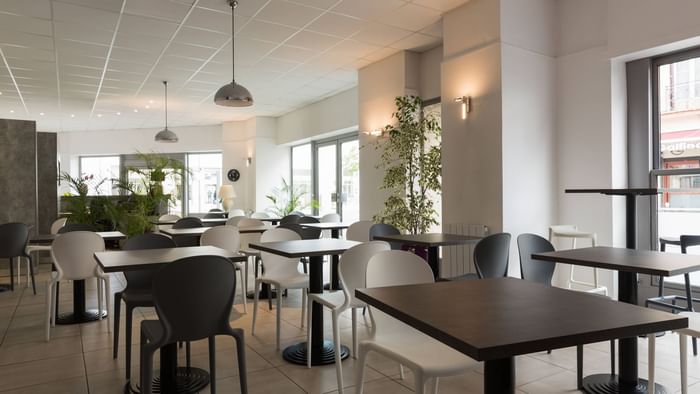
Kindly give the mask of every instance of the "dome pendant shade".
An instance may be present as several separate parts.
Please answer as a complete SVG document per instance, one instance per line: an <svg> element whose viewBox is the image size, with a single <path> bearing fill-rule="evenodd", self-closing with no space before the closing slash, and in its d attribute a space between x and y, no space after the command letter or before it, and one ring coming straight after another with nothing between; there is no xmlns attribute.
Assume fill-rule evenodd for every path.
<svg viewBox="0 0 700 394"><path fill-rule="evenodd" d="M178 142L178 136L172 131L167 128L164 128L164 129L158 132L155 136L155 141L159 142L163 142L172 143Z"/></svg>
<svg viewBox="0 0 700 394"><path fill-rule="evenodd" d="M215 104L223 106L234 107L245 107L253 105L253 98L248 89L241 85L235 83L235 81L221 87L216 93L215 98Z"/></svg>

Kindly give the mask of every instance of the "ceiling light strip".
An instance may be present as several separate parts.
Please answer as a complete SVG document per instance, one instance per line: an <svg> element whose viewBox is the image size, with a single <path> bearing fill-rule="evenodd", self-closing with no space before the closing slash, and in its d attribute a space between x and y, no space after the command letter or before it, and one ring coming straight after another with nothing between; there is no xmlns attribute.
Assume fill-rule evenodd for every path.
<svg viewBox="0 0 700 394"><path fill-rule="evenodd" d="M125 8L126 4L126 0L123 0L118 18L116 23L115 28L108 50L105 60L101 75L91 110L89 118L92 119L98 100L102 87L110 59L111 55L117 35L119 31L120 25Z"/></svg>
<svg viewBox="0 0 700 394"><path fill-rule="evenodd" d="M55 65L55 69L57 90L57 101L59 118L59 131L63 131L63 126L62 128L63 121L61 116L62 112L61 86L60 77L59 60L56 42L55 26L54 15L54 5L53 0L50 4L51 22L51 32L53 47Z"/></svg>
<svg viewBox="0 0 700 394"><path fill-rule="evenodd" d="M182 28L196 7L200 0L194 0L191 5L187 13L180 22L177 27L174 33L173 33L156 60L137 90L134 96L138 96L152 74L160 62L168 48L173 42L176 36Z"/></svg>
<svg viewBox="0 0 700 394"><path fill-rule="evenodd" d="M17 83L14 75L9 65L6 57L1 47L0 49L0 57L2 57L3 62L11 78L25 111L25 113L29 113L25 102L23 96Z"/></svg>

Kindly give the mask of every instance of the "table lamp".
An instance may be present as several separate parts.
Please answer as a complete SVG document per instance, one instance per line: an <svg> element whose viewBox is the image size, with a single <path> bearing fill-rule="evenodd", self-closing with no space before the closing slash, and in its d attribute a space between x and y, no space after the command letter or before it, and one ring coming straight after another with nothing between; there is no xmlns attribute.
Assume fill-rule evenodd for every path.
<svg viewBox="0 0 700 394"><path fill-rule="evenodd" d="M221 186L219 192L219 196L222 201L222 204L224 211L229 212L233 207L234 198L236 197L236 193L233 185L227 184Z"/></svg>

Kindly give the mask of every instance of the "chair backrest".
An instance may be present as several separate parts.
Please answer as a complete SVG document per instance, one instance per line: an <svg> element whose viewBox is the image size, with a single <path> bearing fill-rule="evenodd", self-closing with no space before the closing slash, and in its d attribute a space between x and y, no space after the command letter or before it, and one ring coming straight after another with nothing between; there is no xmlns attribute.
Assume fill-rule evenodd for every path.
<svg viewBox="0 0 700 394"><path fill-rule="evenodd" d="M92 225L88 224L74 223L66 223L65 225L58 230L57 234L62 234L77 231L86 231L95 232L96 228Z"/></svg>
<svg viewBox="0 0 700 394"><path fill-rule="evenodd" d="M331 213L324 215L320 218L320 222L323 223L336 223L341 221L341 218L339 214L335 213Z"/></svg>
<svg viewBox="0 0 700 394"><path fill-rule="evenodd" d="M212 208L214 209L211 209L207 212L225 212L221 209L217 208Z"/></svg>
<svg viewBox="0 0 700 394"><path fill-rule="evenodd" d="M273 277L286 277L298 274L298 268L299 258L289 258L266 252L261 252L261 256L265 271L264 276ZM260 242L274 242L300 240L301 238L299 234L292 230L278 227L264 232L260 238Z"/></svg>
<svg viewBox="0 0 700 394"><path fill-rule="evenodd" d="M50 233L53 234L58 234L58 231L66 224L67 220L67 218L57 218L52 224L50 228Z"/></svg>
<svg viewBox="0 0 700 394"><path fill-rule="evenodd" d="M229 217L240 216L246 216L246 212L242 209L238 208L236 209L232 209L229 213Z"/></svg>
<svg viewBox="0 0 700 394"><path fill-rule="evenodd" d="M240 235L240 248L243 250L249 248L249 244L252 243L260 242L261 237L261 233L245 233ZM238 223L238 228L255 227L264 226L264 222L258 219L248 218L242 218Z"/></svg>
<svg viewBox="0 0 700 394"><path fill-rule="evenodd" d="M370 229L375 223L371 221L359 221L351 224L348 228L346 232L346 239L355 241L360 242L366 242L370 241Z"/></svg>
<svg viewBox="0 0 700 394"><path fill-rule="evenodd" d="M51 246L51 254L60 278L67 280L79 280L94 277L97 269L97 264L94 258L94 252L101 252L105 250L105 246L103 238L94 232L86 231L72 231L56 237Z"/></svg>
<svg viewBox="0 0 700 394"><path fill-rule="evenodd" d="M299 211L294 211L290 212L290 215L296 215L301 217L306 216L303 212Z"/></svg>
<svg viewBox="0 0 700 394"><path fill-rule="evenodd" d="M357 245L345 251L341 256L338 269L343 291L345 295L345 300L344 307L348 307L355 298L355 289L367 287L366 280L367 265L371 257L380 252L389 251L390 247L388 243L381 241L373 241Z"/></svg>
<svg viewBox="0 0 700 394"><path fill-rule="evenodd" d="M177 215L171 214L163 214L165 215L161 215L158 220L161 221L176 221L180 219L181 217Z"/></svg>
<svg viewBox="0 0 700 394"><path fill-rule="evenodd" d="M279 224L296 223L300 222L299 221L299 220L302 216L294 214L290 214L290 215L285 216L280 219Z"/></svg>
<svg viewBox="0 0 700 394"><path fill-rule="evenodd" d="M696 235L681 235L680 238L680 244L681 252L682 254L686 254L688 249L686 248L700 245L700 236Z"/></svg>
<svg viewBox="0 0 700 394"><path fill-rule="evenodd" d="M154 302L159 319L164 328L166 342L183 341L191 341L209 337L221 333L228 323L236 287L235 269L228 259L218 256L196 256L178 260L164 266L156 274L153 281L153 294Z"/></svg>
<svg viewBox="0 0 700 394"><path fill-rule="evenodd" d="M302 216L301 218L300 216L297 223L303 224L314 223L320 223L320 220L314 217L310 216Z"/></svg>
<svg viewBox="0 0 700 394"><path fill-rule="evenodd" d="M177 246L173 239L164 235L156 233L144 233L127 239L122 246L122 250L141 250L152 249L173 248ZM153 277L160 267L155 267L157 268L128 271L123 272L127 282L127 289L146 289L151 290Z"/></svg>
<svg viewBox="0 0 700 394"><path fill-rule="evenodd" d="M376 236L387 235L397 235L401 234L400 230L392 225L383 223L378 223L371 226L369 230L369 238L372 242ZM401 248L402 244L397 242L389 242L392 250L400 250Z"/></svg>
<svg viewBox="0 0 700 394"><path fill-rule="evenodd" d="M209 212L204 215L203 218L208 219L218 219L225 218L227 217L225 213L223 212Z"/></svg>
<svg viewBox="0 0 700 394"><path fill-rule="evenodd" d="M518 248L520 260L521 278L525 280L541 283L547 285L551 285L551 281L556 267L556 263L547 261L536 260L532 258L532 254L537 253L549 252L554 251L553 245L546 239L537 234L520 234L517 239Z"/></svg>
<svg viewBox="0 0 700 394"><path fill-rule="evenodd" d="M283 223L278 226L278 228L283 228L291 230L295 232L300 235L301 239L319 239L321 235L322 230L317 228L304 227L298 223Z"/></svg>
<svg viewBox="0 0 700 394"><path fill-rule="evenodd" d="M15 223L7 223L0 225L0 258L12 258L26 255L26 247L29 237L29 228L26 224L14 222Z"/></svg>
<svg viewBox="0 0 700 394"><path fill-rule="evenodd" d="M226 221L226 225L229 226L238 226L240 221L244 219L248 219L244 216L234 216L232 217L228 217L230 218Z"/></svg>
<svg viewBox="0 0 700 394"><path fill-rule="evenodd" d="M230 226L217 226L211 228L203 233L200 239L200 245L205 246L215 246L230 251L234 253L238 253L240 249L240 236L238 227Z"/></svg>
<svg viewBox="0 0 700 394"><path fill-rule="evenodd" d="M266 219L271 217L266 213L264 212L255 212L249 217L256 219Z"/></svg>
<svg viewBox="0 0 700 394"><path fill-rule="evenodd" d="M178 219L174 225L173 224L173 229L177 229L194 228L203 227L203 224L200 218L194 217L186 217L184 218Z"/></svg>
<svg viewBox="0 0 700 394"><path fill-rule="evenodd" d="M474 261L479 278L495 278L507 276L508 269L509 251L511 236L509 233L497 233L488 236L480 240L474 248L473 255Z"/></svg>

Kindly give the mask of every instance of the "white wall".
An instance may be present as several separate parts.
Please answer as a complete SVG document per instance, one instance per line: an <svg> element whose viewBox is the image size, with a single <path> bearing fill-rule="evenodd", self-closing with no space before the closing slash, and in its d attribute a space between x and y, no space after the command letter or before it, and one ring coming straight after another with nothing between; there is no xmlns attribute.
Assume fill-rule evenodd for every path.
<svg viewBox="0 0 700 394"><path fill-rule="evenodd" d="M443 56L443 46L438 46L438 47L431 49L420 54L419 66L420 68L420 77L419 88L421 99L430 99L440 97L441 93L441 67Z"/></svg>

